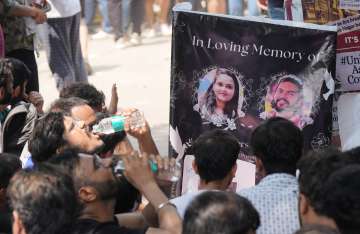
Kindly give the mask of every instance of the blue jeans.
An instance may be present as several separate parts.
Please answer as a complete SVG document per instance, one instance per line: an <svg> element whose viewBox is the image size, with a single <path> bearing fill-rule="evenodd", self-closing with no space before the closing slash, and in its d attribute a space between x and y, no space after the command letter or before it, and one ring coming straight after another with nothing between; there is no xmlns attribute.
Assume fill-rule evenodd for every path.
<svg viewBox="0 0 360 234"><path fill-rule="evenodd" d="M240 16L244 15L244 11L243 7L244 3L243 1L245 0L228 0L228 4L229 14L232 15ZM248 15L253 16L257 16L261 13L260 12L257 5L257 1L255 0L248 0Z"/></svg>
<svg viewBox="0 0 360 234"><path fill-rule="evenodd" d="M108 0L96 0L99 5L99 9L102 16L103 21L102 22L102 28L105 32L109 33L113 30L112 29L109 18L108 9ZM85 21L87 25L87 26L91 26L93 19L95 14L96 4L95 0L85 0L84 12L85 16Z"/></svg>
<svg viewBox="0 0 360 234"><path fill-rule="evenodd" d="M123 30L125 33L128 29L130 25L130 20L131 6L132 0L122 0L122 12L123 26Z"/></svg>
<svg viewBox="0 0 360 234"><path fill-rule="evenodd" d="M280 7L276 5L275 6L271 0L269 0L268 3L268 12L269 16L271 19L275 19L284 20L285 18L285 14L284 7Z"/></svg>

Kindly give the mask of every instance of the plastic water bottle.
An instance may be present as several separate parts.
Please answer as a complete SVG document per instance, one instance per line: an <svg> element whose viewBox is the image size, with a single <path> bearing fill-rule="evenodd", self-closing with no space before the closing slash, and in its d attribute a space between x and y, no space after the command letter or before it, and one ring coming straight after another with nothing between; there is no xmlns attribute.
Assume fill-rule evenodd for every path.
<svg viewBox="0 0 360 234"><path fill-rule="evenodd" d="M159 169L156 162L149 160L151 170L155 175L156 179L162 181L166 181L170 182L175 183L180 179L181 173L181 164L176 162L174 165L168 165L170 166L166 169ZM123 176L123 171L124 173L125 168L123 160L118 158L114 158L113 161L114 159L112 166L113 172L116 177L119 177Z"/></svg>
<svg viewBox="0 0 360 234"><path fill-rule="evenodd" d="M102 119L99 123L93 126L93 133L107 134L111 134L116 132L123 131L125 126L125 122L129 124L130 128L140 128L144 126L145 126L145 120L141 112L139 111L135 111L130 114L130 116L120 116L118 115Z"/></svg>

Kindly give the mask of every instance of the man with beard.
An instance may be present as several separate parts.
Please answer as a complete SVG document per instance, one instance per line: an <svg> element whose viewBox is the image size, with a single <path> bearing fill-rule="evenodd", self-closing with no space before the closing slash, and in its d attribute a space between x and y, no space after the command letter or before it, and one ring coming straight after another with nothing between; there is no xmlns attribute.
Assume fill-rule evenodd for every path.
<svg viewBox="0 0 360 234"><path fill-rule="evenodd" d="M81 152L90 153L98 152L105 143L100 138L89 131L89 128L84 121L78 120L61 112L50 112L43 117L38 121L30 138L29 143L29 149L33 161L37 163L47 161L51 156L61 152L65 149L72 147L78 148Z"/></svg>
<svg viewBox="0 0 360 234"><path fill-rule="evenodd" d="M285 75L279 79L275 85L275 90L273 91L273 95L271 103L272 111L270 113L270 117L280 117L285 118L291 121L300 128L303 128L305 124L302 114L303 98L303 92L302 81L294 75Z"/></svg>
<svg viewBox="0 0 360 234"><path fill-rule="evenodd" d="M82 204L82 209L81 214L73 230L72 234L115 234L146 233L181 233L181 221L179 216L177 215L176 208L171 205L166 197L161 191L156 182L150 168L149 161L146 155L127 155L122 157L124 163L125 169L121 176L115 176L113 169L116 158L112 159L107 158L103 159L95 155L77 153L76 150L68 149L59 154L55 157L51 158L50 163L57 165L62 168L73 177L75 188L79 199ZM123 226L115 216L114 211L117 192L119 184L125 178L141 192L156 209L160 225L160 229L149 228L148 230L138 229L129 229Z"/></svg>
<svg viewBox="0 0 360 234"><path fill-rule="evenodd" d="M27 95L25 92L27 82L30 80L31 72L24 63L17 59L11 58L6 60L8 60L11 64L11 71L13 78L13 87L12 96L10 102L11 107L5 119L2 124L3 124L2 128L3 134L0 138L0 141L3 146L3 152L12 153L19 156L25 144L28 140L34 127L36 121L38 117L37 109L34 105L27 101ZM30 96L34 94L32 91Z"/></svg>

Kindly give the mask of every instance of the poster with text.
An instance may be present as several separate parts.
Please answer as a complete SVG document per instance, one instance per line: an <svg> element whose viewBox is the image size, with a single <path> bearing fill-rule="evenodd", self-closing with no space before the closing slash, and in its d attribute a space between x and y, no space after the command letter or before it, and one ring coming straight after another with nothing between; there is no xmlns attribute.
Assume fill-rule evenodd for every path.
<svg viewBox="0 0 360 234"><path fill-rule="evenodd" d="M347 9L356 10L360 10L360 0L340 0L339 7L341 9Z"/></svg>
<svg viewBox="0 0 360 234"><path fill-rule="evenodd" d="M291 20L311 23L320 24L325 24L336 21L340 19L359 14L359 9L353 8L346 8L346 9L339 7L340 3L345 1L337 0L284 0L285 15L287 20ZM347 1L348 2L355 2L353 1Z"/></svg>
<svg viewBox="0 0 360 234"><path fill-rule="evenodd" d="M342 94L339 99L338 104L338 114L339 130L342 146L342 150L349 150L355 147L360 146L360 124L359 120L360 112L360 93L348 93L346 94Z"/></svg>
<svg viewBox="0 0 360 234"><path fill-rule="evenodd" d="M341 91L360 91L360 25L360 15L349 17L332 23L337 26L338 30L336 63L336 77L339 82L339 85L336 90Z"/></svg>
<svg viewBox="0 0 360 234"><path fill-rule="evenodd" d="M305 139L305 150L324 148L330 143L332 126L332 98L334 90L336 27L263 19L232 17L179 10L175 10L173 21L170 120L170 155L180 158L187 154L191 154L191 145L201 133L214 129L221 129L231 132L239 140L241 147L240 159L250 162L254 159L249 148L249 141L252 131L263 121L272 117L282 117L290 120L303 131Z"/></svg>

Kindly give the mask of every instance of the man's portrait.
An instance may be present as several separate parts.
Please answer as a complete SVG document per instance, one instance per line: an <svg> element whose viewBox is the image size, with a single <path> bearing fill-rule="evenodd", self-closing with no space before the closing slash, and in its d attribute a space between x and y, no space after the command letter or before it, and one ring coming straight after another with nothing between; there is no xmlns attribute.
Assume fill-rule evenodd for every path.
<svg viewBox="0 0 360 234"><path fill-rule="evenodd" d="M282 117L292 121L293 123L301 129L307 125L312 123L313 121L310 116L310 112L307 107L311 107L312 105L307 104L304 95L304 90L305 88L302 79L292 74L285 74L275 78L269 85L267 88L267 93L265 99L265 111L261 115L262 119L267 119L273 117Z"/></svg>

